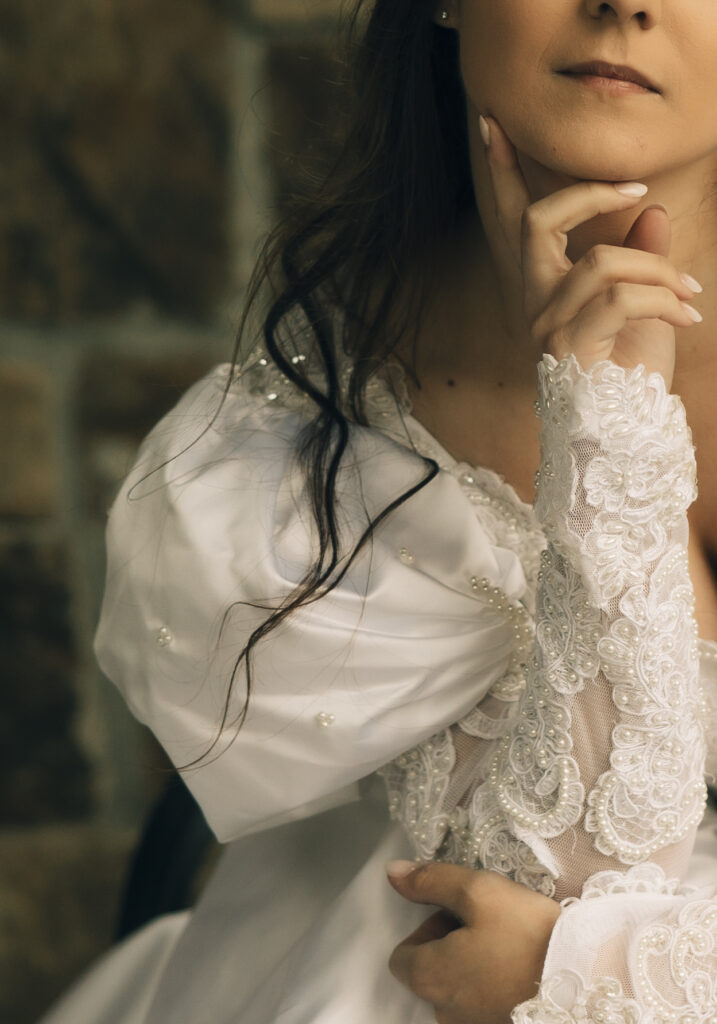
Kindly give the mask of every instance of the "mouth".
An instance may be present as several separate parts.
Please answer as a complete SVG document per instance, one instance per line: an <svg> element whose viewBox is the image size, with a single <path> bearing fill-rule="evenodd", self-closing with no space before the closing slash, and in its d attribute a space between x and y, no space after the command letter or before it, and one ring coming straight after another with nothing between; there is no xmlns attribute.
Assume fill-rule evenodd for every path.
<svg viewBox="0 0 717 1024"><path fill-rule="evenodd" d="M660 93L659 88L645 75L632 67L614 64L602 61L591 61L573 65L560 71L561 74L595 78L610 79L634 84L654 93Z"/></svg>

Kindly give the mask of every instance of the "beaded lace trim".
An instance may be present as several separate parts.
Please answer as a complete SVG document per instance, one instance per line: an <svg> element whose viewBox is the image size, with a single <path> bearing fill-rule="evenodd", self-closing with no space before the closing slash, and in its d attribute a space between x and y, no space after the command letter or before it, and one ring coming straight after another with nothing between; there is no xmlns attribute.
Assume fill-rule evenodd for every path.
<svg viewBox="0 0 717 1024"><path fill-rule="evenodd" d="M624 720L614 729L612 766L588 796L587 830L594 833L596 849L632 864L681 837L703 815L706 789L697 765L704 756L704 736L698 714L686 716L681 709L688 698L681 656L687 645L695 706L706 721L707 707L696 683L698 662L691 590L684 549L667 544L668 531L696 496L691 439L680 400L667 393L660 375L646 377L642 366L629 373L607 361L586 375L572 357L560 363L547 355L539 365L540 397L535 410L543 421L543 453L535 511L520 500L511 486L492 471L455 462L411 415L411 405L400 366L391 364L387 379L373 376L368 385L365 407L371 423L420 454L432 457L457 479L493 543L515 550L524 567L529 589L522 602L513 602L487 579L470 578L472 588L513 621L516 643L506 672L489 694L513 706L505 717L489 717L478 704L456 727L494 745L488 780L476 789L471 806L447 815L439 813L454 764L451 729L442 731L382 769L392 814L408 828L419 856L428 860L442 851L463 862L505 869L507 844L515 844L514 871L537 864L518 837L529 829L548 839L578 822L586 799L571 750L570 713L565 701L602 673L610 680ZM251 393L288 407L305 408L310 402L258 351L241 374ZM582 481L587 500L596 511L592 526L582 538L571 523L578 490L575 447L565 440L576 437L590 449ZM694 787L681 792L674 776L686 751L692 759ZM601 614L619 594L621 611L603 637ZM643 800L648 785L660 797L647 831ZM648 564L656 565L648 599L642 597L640 584ZM347 359L339 368L342 393L346 393L351 366ZM545 864L532 883L545 891L550 888ZM531 686L526 690L526 656L534 646L530 667ZM297 351L291 362L307 364L307 356ZM645 439L638 453L633 450L636 436ZM540 635L535 639L535 600ZM658 677L664 681L658 694L653 684Z"/></svg>
<svg viewBox="0 0 717 1024"><path fill-rule="evenodd" d="M370 382L365 406L371 423L456 476L493 542L515 550L525 568L528 590L522 602L514 603L488 580L471 577L471 587L514 622L515 646L507 671L489 694L507 707L505 718L487 717L478 704L454 729L486 739L491 776L475 790L470 806L440 813L456 762L452 729L443 730L383 768L392 814L406 826L418 856L489 867L547 894L554 893L547 848L535 838L554 835L579 819L585 796L571 751L569 697L605 674L622 717L614 729L611 765L588 796L585 826L602 852L615 852L628 867L625 872L598 872L585 881L582 900L624 892L651 892L687 896L697 889L666 878L657 864L641 863L652 851L677 840L703 816L704 731L700 725L712 714L713 762L717 768L717 692L710 695L710 709L698 683L698 655L692 597L684 550L667 539L695 495L694 458L680 400L666 393L661 377L601 363L586 375L572 358L558 364L547 355L539 366L541 394L536 410L543 420L545 444L535 511L523 503L505 481L489 470L456 463L412 416L403 376L396 366L390 385L376 377ZM618 979L602 977L586 981L568 969L544 981L537 996L513 1010L512 1024L717 1024L717 908L714 900L691 900L668 920L638 930L634 973L639 1001L626 996ZM242 375L252 394L291 408L306 408L307 400L261 355ZM579 491L575 457L576 444L592 444L581 483L595 513L592 525L582 534L571 517ZM668 964L682 1001L668 1003L651 972ZM681 787L674 776L687 757L692 781ZM703 641L703 657L717 662L717 645ZM639 582L649 565L652 571L647 594ZM539 772L539 784L521 789L521 782Z"/></svg>
<svg viewBox="0 0 717 1024"><path fill-rule="evenodd" d="M581 568L581 581L592 603L613 617L606 635L596 644L602 672L613 688L613 700L622 717L613 731L612 768L602 775L589 796L585 825L599 851L633 865L686 835L701 820L706 802L704 722L707 710L700 682L693 590L688 571L686 549L672 540L670 531L679 526L697 493L694 452L682 402L667 392L661 374L646 375L643 365L629 372L607 361L584 374L574 358L558 362L546 356L540 366L544 450L554 461L543 460L536 508L552 546ZM586 464L580 484L595 515L586 532L575 521L575 493L579 479L573 468L578 452ZM573 480L573 499L568 507L565 497Z"/></svg>
<svg viewBox="0 0 717 1024"><path fill-rule="evenodd" d="M595 874L584 883L581 897L566 898L560 905L565 908L585 900L636 893L684 898L660 919L639 927L629 941L628 959L631 983L637 998L628 997L617 978L594 977L589 984L575 971L564 968L543 981L537 996L513 1009L511 1017L512 1024L623 1024L627 1021L637 1024L717 1024L717 903L715 899L690 899L697 893L706 894L702 887L683 883L677 878L668 878L660 866L649 862L631 867L626 872L604 871Z"/></svg>
<svg viewBox="0 0 717 1024"><path fill-rule="evenodd" d="M717 1024L717 901L713 899L689 899L662 918L637 929L629 945L630 979L636 998L626 996L622 985L616 978L598 977L587 983L578 973L564 967L541 984L538 995L514 1008L511 1015L512 1024L647 1024ZM632 891L649 891L642 887Z"/></svg>

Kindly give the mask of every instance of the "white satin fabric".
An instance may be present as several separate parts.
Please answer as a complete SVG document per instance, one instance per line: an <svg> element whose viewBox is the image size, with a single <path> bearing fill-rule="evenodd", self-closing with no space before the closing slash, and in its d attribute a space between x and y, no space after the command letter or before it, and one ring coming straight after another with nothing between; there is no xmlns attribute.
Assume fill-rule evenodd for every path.
<svg viewBox="0 0 717 1024"><path fill-rule="evenodd" d="M426 464L411 447L436 457L442 469L434 480L390 515L332 593L292 615L255 650L249 715L232 744L224 736L206 763L184 775L215 833L229 847L195 911L159 920L111 952L42 1020L42 1024L365 1024L428 1024L434 1013L391 977L386 964L392 948L429 915L426 908L402 901L384 879L385 861L415 854L403 827L389 818L385 788L376 770L469 714L505 675L514 642L511 620L486 603L471 581L487 578L514 607L527 603L532 565L520 550L495 541L461 481L470 467L458 465L402 408L399 426L379 389L370 427L352 426L350 451L339 476L342 536L349 551L372 517L425 476ZM148 436L109 520L107 586L95 644L100 665L179 766L201 756L214 740L235 662L250 633L300 580L317 552L296 454L305 417L300 404L284 398L277 383L240 379L222 397L229 367L222 366L194 386ZM717 886L717 813L707 810L684 882ZM553 934L544 981L572 962L579 937L566 908ZM470 488L496 494L519 516L527 508L497 475L477 470ZM246 695L243 672L236 677L228 721L236 720ZM717 687L711 645L702 645L704 678ZM564 997L565 1021L586 1020Z"/></svg>

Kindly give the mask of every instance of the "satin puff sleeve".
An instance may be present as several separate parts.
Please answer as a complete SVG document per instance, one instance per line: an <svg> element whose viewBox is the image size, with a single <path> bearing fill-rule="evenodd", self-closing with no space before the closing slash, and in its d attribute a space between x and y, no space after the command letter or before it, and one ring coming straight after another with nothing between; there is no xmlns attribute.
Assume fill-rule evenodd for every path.
<svg viewBox="0 0 717 1024"><path fill-rule="evenodd" d="M454 476L442 472L383 521L333 591L293 613L255 647L248 715L238 732L233 728L247 696L244 669L236 673L228 704L227 727L216 747L184 776L219 840L226 841L355 797L356 783L405 750L466 714L504 672L512 647L511 623L476 595L470 579L486 576L518 603L526 590L525 574L515 553L490 543ZM94 650L101 668L120 690L136 718L150 727L177 767L203 757L217 736L235 666L251 634L294 589L318 554L317 537L297 455L306 415L252 392L236 380L224 395L229 367L224 364L193 386L147 436L110 512L107 533L107 578ZM353 424L338 480L339 526L344 552L350 552L373 516L426 476L427 462L380 430Z"/></svg>

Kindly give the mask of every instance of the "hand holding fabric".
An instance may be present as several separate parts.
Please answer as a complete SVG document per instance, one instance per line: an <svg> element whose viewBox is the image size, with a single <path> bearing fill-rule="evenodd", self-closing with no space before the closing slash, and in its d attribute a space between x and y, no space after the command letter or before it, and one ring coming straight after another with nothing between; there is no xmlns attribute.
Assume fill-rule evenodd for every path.
<svg viewBox="0 0 717 1024"><path fill-rule="evenodd" d="M422 999L433 1006L438 1024L508 1024L513 1006L536 995L552 930L561 910L555 901L496 873L443 863L415 864L411 862L395 862L387 866L389 881L402 896L413 902L435 905L441 908L394 949L388 964L393 975ZM411 869L402 876L391 872L396 869Z"/></svg>

